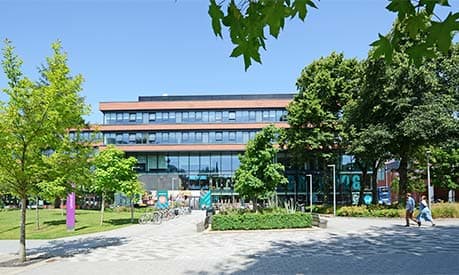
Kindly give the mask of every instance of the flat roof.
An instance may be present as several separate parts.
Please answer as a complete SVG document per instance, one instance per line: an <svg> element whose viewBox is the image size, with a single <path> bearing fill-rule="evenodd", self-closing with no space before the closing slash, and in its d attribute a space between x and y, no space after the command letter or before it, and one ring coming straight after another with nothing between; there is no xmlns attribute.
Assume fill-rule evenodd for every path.
<svg viewBox="0 0 459 275"><path fill-rule="evenodd" d="M177 95L171 96L167 95L159 96L139 96L138 99L139 102L152 101L192 101L197 100L201 101L206 100L248 100L271 99L293 99L296 93L274 93L272 94L236 94L214 95Z"/></svg>

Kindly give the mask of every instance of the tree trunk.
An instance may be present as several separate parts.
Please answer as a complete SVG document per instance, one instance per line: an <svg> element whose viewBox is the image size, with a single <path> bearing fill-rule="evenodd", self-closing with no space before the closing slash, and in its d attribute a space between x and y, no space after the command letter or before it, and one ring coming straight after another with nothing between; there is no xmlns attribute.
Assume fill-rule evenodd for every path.
<svg viewBox="0 0 459 275"><path fill-rule="evenodd" d="M61 200L60 206L61 210L61 216L64 216L64 205L63 201L64 203L64 198L59 199Z"/></svg>
<svg viewBox="0 0 459 275"><path fill-rule="evenodd" d="M373 172L371 177L372 193L372 204L378 204L377 187L377 179L378 167L379 165L377 161L376 163L373 167Z"/></svg>
<svg viewBox="0 0 459 275"><path fill-rule="evenodd" d="M24 195L21 199L21 212L20 233L20 241L19 254L19 258L20 262L25 262L26 260L26 219L27 199Z"/></svg>
<svg viewBox="0 0 459 275"><path fill-rule="evenodd" d="M407 192L408 179L407 170L408 163L406 154L401 156L401 157L399 169L399 179L400 177L399 184L399 191L398 198L399 204L404 204L405 202L405 195Z"/></svg>
<svg viewBox="0 0 459 275"><path fill-rule="evenodd" d="M131 223L134 223L134 209L133 198L135 197L131 196L130 201L130 205L131 219Z"/></svg>
<svg viewBox="0 0 459 275"><path fill-rule="evenodd" d="M101 227L103 225L104 215L104 209L105 201L105 197L104 193L102 193L101 208L100 224Z"/></svg>
<svg viewBox="0 0 459 275"><path fill-rule="evenodd" d="M360 183L359 198L358 202L358 206L362 206L360 205L364 204L364 191L366 184L368 176L366 166L364 166L362 170L361 168L362 174L362 180Z"/></svg>
<svg viewBox="0 0 459 275"><path fill-rule="evenodd" d="M36 200L36 229L38 230L40 229L39 220L39 198L37 195Z"/></svg>
<svg viewBox="0 0 459 275"><path fill-rule="evenodd" d="M256 213L257 211L257 199L255 196L252 201L253 203L253 211L254 209Z"/></svg>

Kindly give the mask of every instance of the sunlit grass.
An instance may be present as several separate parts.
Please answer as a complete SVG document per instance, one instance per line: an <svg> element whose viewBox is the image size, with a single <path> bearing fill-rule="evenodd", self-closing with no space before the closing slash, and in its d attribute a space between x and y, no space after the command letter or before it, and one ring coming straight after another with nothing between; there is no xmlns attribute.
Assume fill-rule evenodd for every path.
<svg viewBox="0 0 459 275"><path fill-rule="evenodd" d="M102 226L99 225L100 219L100 211L92 210L76 210L76 222L74 231L67 232L65 212L59 209L39 209L40 225L40 229L36 230L35 219L35 210L27 210L26 223L26 239L51 239L97 232L110 230L131 225L130 216L130 212L118 212L109 210L104 213L104 222ZM0 239L19 239L20 217L20 210L11 210L7 211L0 211ZM138 218L145 210L137 210L134 214L134 223L137 223Z"/></svg>

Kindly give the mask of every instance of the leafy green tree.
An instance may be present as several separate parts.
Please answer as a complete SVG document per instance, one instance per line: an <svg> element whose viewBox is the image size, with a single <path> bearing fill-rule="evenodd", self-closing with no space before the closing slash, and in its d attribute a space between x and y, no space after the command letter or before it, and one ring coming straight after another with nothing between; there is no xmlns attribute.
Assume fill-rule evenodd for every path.
<svg viewBox="0 0 459 275"><path fill-rule="evenodd" d="M446 188L452 190L457 190L459 187L459 142L456 140L446 144L442 144L441 146L431 149L431 153L429 162L431 163L431 174L432 184L439 187Z"/></svg>
<svg viewBox="0 0 459 275"><path fill-rule="evenodd" d="M102 200L101 203L101 212L100 225L103 225L105 202L106 196L116 191L120 191L124 188L125 193L130 191L126 182L137 181L137 175L134 168L137 163L137 159L133 157L125 158L124 152L111 145L110 145L95 156L93 164L94 164L94 182L92 186L93 191L101 195ZM133 184L128 186L134 186Z"/></svg>
<svg viewBox="0 0 459 275"><path fill-rule="evenodd" d="M209 13L213 30L216 36L222 37L222 25L228 29L231 42L235 47L230 56L234 57L243 56L246 71L252 65L252 60L261 63L260 48L266 49L266 38L265 29L269 29L269 34L276 39L285 25L285 20L297 17L303 22L310 8L316 8L319 1L307 0L260 0L256 1L246 0L238 1L232 0L228 1L224 0L217 4L217 0L210 0ZM448 51L455 33L459 30L459 12L451 12L442 20L435 12L438 6L449 8L449 0L389 0L386 10L397 13L397 18L394 24L394 30L386 36L380 34L378 39L371 44L377 49L373 52L375 57L384 56L387 61L391 61L394 54L398 52L406 52L409 59L419 65L424 57L431 57L436 49L444 53ZM400 40L405 39L406 32L413 43L400 48Z"/></svg>
<svg viewBox="0 0 459 275"><path fill-rule="evenodd" d="M94 152L92 141L83 139L79 131L76 131L74 139L70 139L68 135L64 137L59 147L53 152L49 151L43 156L46 167L41 172L41 181L37 185L39 195L49 201L53 201L57 198L62 201L70 193L84 189L88 189L92 181L91 162ZM65 213L62 210L62 215Z"/></svg>
<svg viewBox="0 0 459 275"><path fill-rule="evenodd" d="M452 115L457 107L451 87L451 82L446 80L441 60L449 57L436 54L436 58L417 67L410 63L407 56L403 54L395 54L392 63L388 65L381 59L369 60L364 72L367 89L362 89L361 98L359 105L360 112L365 115L367 121L380 125L389 131L391 137L390 142L387 146L387 151L394 157L400 159L399 172L400 176L399 189L399 201L403 200L408 187L408 165L418 150L424 146L435 145L457 136L457 120Z"/></svg>
<svg viewBox="0 0 459 275"><path fill-rule="evenodd" d="M290 128L286 129L286 133L283 142L291 153L297 167L302 167L304 163L311 163L311 168L323 171L327 171L327 164L336 163L339 153L344 151L343 146L346 136L344 132L343 115L344 108L358 87L360 75L360 63L355 59L345 59L343 54L332 53L331 55L319 59L304 68L296 84L299 91L287 108ZM330 188L329 184L324 187ZM324 190L327 195L328 190Z"/></svg>
<svg viewBox="0 0 459 275"><path fill-rule="evenodd" d="M19 256L23 263L26 259L26 249L25 245L26 235L25 228L27 199L35 192L41 170L44 166L43 155L46 150L57 148L69 128L78 128L82 126L82 116L88 113L89 109L84 103L83 98L79 95L83 79L81 75L71 76L66 54L62 52L61 43L57 42L52 44L53 55L46 59L46 64L41 67L40 71L41 81L35 82L24 76L21 70L22 60L14 53L14 49L10 41L6 40L3 55L2 66L8 80L8 86L1 91L9 98L6 102L0 102L0 155L0 177L3 178L7 191L21 199L20 243Z"/></svg>
<svg viewBox="0 0 459 275"><path fill-rule="evenodd" d="M247 145L245 153L240 156L241 165L235 172L235 191L239 193L241 197L248 198L253 201L253 209L257 210L257 200L275 191L276 187L288 182L284 175L284 165L275 162L278 149L273 143L279 134L279 130L274 126L270 125L257 134L254 139L250 140Z"/></svg>
<svg viewBox="0 0 459 275"><path fill-rule="evenodd" d="M130 203L131 221L131 223L134 223L134 199L137 195L141 195L144 193L144 189L142 183L138 180L137 176L135 179L121 182L120 185L118 192L119 191L126 195L129 199Z"/></svg>

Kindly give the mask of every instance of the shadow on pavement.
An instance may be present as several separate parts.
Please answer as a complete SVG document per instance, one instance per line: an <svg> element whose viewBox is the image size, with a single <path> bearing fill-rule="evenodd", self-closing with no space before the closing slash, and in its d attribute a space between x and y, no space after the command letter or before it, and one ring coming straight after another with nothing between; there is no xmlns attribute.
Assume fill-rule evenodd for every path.
<svg viewBox="0 0 459 275"><path fill-rule="evenodd" d="M40 261L56 257L64 257L62 258L71 257L81 254L87 254L96 248L118 246L126 243L127 239L118 237L90 237L86 238L82 238L70 240L53 240L48 242L48 244L32 249L27 249L27 261L24 263L20 263L17 258L2 262L0 260L0 267L14 267L25 266L36 263Z"/></svg>
<svg viewBox="0 0 459 275"><path fill-rule="evenodd" d="M304 240L282 241L272 241L270 249L249 255L241 251L240 255L248 260L237 269L232 262L221 263L213 269L223 273L242 274L418 274L459 274L459 227L453 226L421 227L407 227L396 225L388 227L370 227L360 232L341 234L327 232L329 236L320 240L309 240L306 234Z"/></svg>

